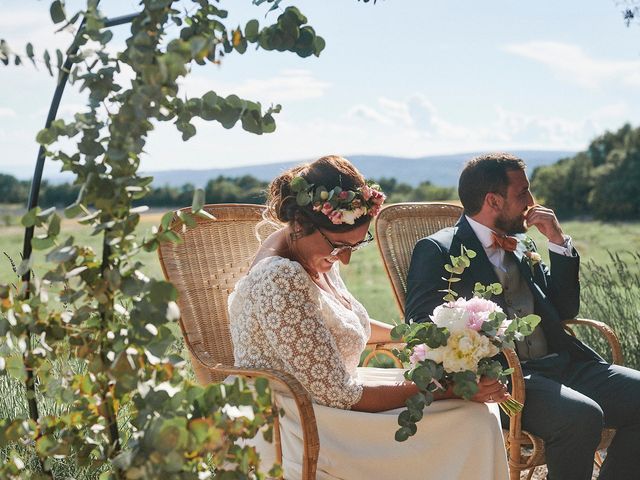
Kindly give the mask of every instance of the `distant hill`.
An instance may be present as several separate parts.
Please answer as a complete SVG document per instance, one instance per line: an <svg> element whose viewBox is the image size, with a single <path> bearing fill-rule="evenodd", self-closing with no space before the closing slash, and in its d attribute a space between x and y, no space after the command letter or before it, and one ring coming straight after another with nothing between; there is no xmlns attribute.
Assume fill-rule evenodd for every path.
<svg viewBox="0 0 640 480"><path fill-rule="evenodd" d="M434 184L442 186L453 186L457 185L458 176L465 161L479 154L474 152L457 154L428 156L413 159L400 157L363 155L354 155L348 157L367 178L378 179L382 177L393 177L399 181L415 186L424 181L430 181ZM181 186L189 182L197 186L204 186L208 180L220 176L235 177L250 175L264 181L269 181L284 170L303 161L285 162L238 167L210 169L202 170L169 170L144 172L145 175L150 175L154 177L153 185L157 187L165 185L174 186ZM513 151L514 154L524 159L528 166L528 174L537 166L551 164L562 158L573 156L576 152L570 151Z"/></svg>
<svg viewBox="0 0 640 480"><path fill-rule="evenodd" d="M421 182L428 181L440 186L456 186L458 177L464 162L482 152L469 152L456 154L429 156L413 158L372 155L353 155L348 157L367 178L376 179L383 177L391 177L415 187ZM177 187L189 183L202 188L209 180L220 176L235 177L250 175L264 181L269 181L285 169L308 160L293 161L237 167L206 169L181 169L143 172L143 175L154 176L153 187L160 187L166 185ZM535 167L554 163L559 159L575 155L575 151L556 151L523 150L511 152L524 159L528 166L529 176ZM51 183L56 184L73 181L73 176L68 172L57 172L45 169L45 178ZM20 179L30 179L25 177L20 174Z"/></svg>

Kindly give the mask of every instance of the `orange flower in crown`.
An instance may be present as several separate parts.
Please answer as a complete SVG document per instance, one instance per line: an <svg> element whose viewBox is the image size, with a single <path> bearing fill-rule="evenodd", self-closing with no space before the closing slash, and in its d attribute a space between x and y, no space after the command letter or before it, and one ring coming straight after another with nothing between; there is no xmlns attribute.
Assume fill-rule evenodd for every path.
<svg viewBox="0 0 640 480"><path fill-rule="evenodd" d="M297 204L302 207L311 207L313 211L322 213L334 224L346 224L353 225L356 220L364 215L368 215L373 218L379 213L381 206L386 198L385 194L381 191L379 185L375 184L366 185L356 190L344 190L338 185L329 191L325 186L310 184L301 176L294 177L290 184L291 191L295 193Z"/></svg>

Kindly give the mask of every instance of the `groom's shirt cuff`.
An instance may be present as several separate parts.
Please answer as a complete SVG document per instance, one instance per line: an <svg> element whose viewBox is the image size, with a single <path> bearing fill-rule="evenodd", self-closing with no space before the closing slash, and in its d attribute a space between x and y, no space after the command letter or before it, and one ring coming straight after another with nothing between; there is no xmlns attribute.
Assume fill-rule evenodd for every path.
<svg viewBox="0 0 640 480"><path fill-rule="evenodd" d="M549 251L560 255L573 257L575 256L571 237L567 235L564 235L564 242L561 246L548 241L548 247Z"/></svg>

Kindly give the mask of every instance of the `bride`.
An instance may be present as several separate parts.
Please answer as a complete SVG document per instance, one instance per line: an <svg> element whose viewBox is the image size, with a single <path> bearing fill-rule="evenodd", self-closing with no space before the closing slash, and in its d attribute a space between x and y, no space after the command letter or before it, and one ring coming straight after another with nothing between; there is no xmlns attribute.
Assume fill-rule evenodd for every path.
<svg viewBox="0 0 640 480"><path fill-rule="evenodd" d="M384 193L369 185L353 165L341 156L325 156L310 164L297 166L281 174L269 185L268 216L282 227L263 242L248 274L239 281L229 300L230 326L236 366L279 369L294 375L311 394L318 424L320 447L317 475L320 479L363 479L410 478L503 480L509 477L497 406L489 403L504 400L506 388L496 381L482 379L473 402L457 399L449 392L442 393L432 405L426 408L416 435L401 444L394 440L398 415L408 398L419 392L414 383L404 380L397 369L382 370L357 368L361 354L368 342L390 342L390 325L370 319L365 309L347 290L339 274L338 263L348 264L352 253L374 241L369 229L385 198ZM284 472L287 479L300 477L301 430L292 400L285 397L278 400L285 411L281 424ZM261 451L264 463L267 451Z"/></svg>

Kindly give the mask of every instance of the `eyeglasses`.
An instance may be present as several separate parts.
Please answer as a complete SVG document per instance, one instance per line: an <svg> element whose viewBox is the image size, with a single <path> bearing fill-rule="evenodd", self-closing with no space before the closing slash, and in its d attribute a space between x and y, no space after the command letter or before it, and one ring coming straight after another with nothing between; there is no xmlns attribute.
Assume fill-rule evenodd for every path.
<svg viewBox="0 0 640 480"><path fill-rule="evenodd" d="M331 247L332 251L330 252L330 256L337 256L341 253L348 250L354 252L368 245L374 240L374 236L368 230L366 237L361 241L353 245L336 245L324 234L320 228L317 229L322 236Z"/></svg>

